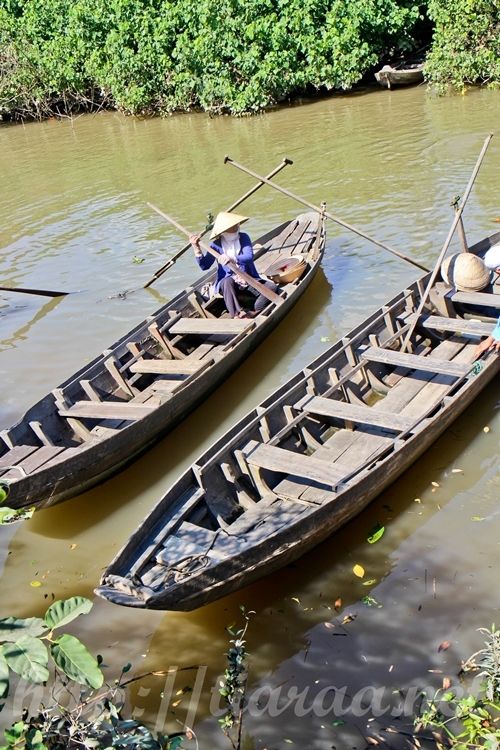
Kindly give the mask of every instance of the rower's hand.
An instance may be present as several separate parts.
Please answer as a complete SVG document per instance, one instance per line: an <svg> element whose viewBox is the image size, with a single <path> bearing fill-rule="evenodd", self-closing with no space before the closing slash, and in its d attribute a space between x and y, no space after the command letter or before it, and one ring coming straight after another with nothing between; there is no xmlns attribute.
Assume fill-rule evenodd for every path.
<svg viewBox="0 0 500 750"><path fill-rule="evenodd" d="M200 235L196 234L193 234L189 236L190 245L191 244L194 250L196 255L200 255L201 253L201 249L199 244L200 242Z"/></svg>
<svg viewBox="0 0 500 750"><path fill-rule="evenodd" d="M227 254L223 253L220 256L220 263L223 265L227 265L230 263L231 259Z"/></svg>

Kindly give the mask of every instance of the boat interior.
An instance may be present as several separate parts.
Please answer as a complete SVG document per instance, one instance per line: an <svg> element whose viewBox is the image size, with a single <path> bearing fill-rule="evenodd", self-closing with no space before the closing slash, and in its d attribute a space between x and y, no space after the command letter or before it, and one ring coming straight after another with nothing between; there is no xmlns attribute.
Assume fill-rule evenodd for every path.
<svg viewBox="0 0 500 750"><path fill-rule="evenodd" d="M206 300L202 291L216 276L212 269L194 285L184 291L30 409L19 422L9 429L0 432L0 479L15 482L43 469L54 467L92 446L116 435L125 428L148 416L231 352L258 327L264 324L277 305L269 305L255 318L230 319L220 295ZM268 233L255 244L256 265L261 274L281 260L300 259L304 261L301 275L280 287L279 295L284 303L310 271L317 259L320 237L317 214L306 213Z"/></svg>

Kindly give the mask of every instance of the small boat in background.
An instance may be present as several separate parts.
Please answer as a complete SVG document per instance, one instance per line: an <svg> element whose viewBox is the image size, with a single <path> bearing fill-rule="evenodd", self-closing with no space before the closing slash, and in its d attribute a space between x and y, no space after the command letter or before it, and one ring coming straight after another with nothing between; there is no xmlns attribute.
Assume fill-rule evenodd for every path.
<svg viewBox="0 0 500 750"><path fill-rule="evenodd" d="M403 86L414 85L422 82L424 77L423 73L424 67L424 63L420 61L414 63L404 62L396 66L384 65L382 69L374 74L378 83L382 86L390 89L394 86Z"/></svg>
<svg viewBox="0 0 500 750"><path fill-rule="evenodd" d="M16 424L0 433L0 481L9 484L9 506L16 509L32 506L44 508L80 493L109 477L144 451L190 412L233 371L277 325L306 290L319 266L325 246L324 220L316 211L303 214L274 228L254 244L257 270L265 276L268 271L281 284L276 299L253 318L230 318L220 295L206 301L202 290L215 279L215 272L206 273L191 286L183 291L30 408Z"/></svg>
<svg viewBox="0 0 500 750"><path fill-rule="evenodd" d="M404 289L254 409L204 453L166 493L104 572L96 594L114 603L132 607L165 610L191 610L237 590L297 559L363 510L381 492L405 471L453 422L500 370L500 357L493 352L476 362L477 342L493 330L500 305L500 281L491 292L459 292L439 281L433 286L431 300L422 305L431 273ZM456 303L488 306L486 320L459 318ZM500 239L500 232L469 248L480 257Z"/></svg>

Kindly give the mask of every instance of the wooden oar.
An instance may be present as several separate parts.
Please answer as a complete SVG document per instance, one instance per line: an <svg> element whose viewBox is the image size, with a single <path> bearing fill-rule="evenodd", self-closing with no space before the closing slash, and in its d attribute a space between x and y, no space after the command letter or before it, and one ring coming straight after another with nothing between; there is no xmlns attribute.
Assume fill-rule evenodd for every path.
<svg viewBox="0 0 500 750"><path fill-rule="evenodd" d="M284 301L279 295L245 272L239 269L234 262L230 261L226 265L236 274L246 282L250 286L271 301L279 304ZM149 202L149 206L170 223L183 234L189 237L192 233L190 232L171 217ZM205 252L213 256L219 264L221 261L221 255L206 244L200 242L199 245Z"/></svg>
<svg viewBox="0 0 500 750"><path fill-rule="evenodd" d="M191 247L191 243L187 243L159 269L155 273L151 279L142 287L147 288L155 282L159 278ZM248 198L261 188L265 183L260 181L226 209L226 212L232 212L244 202ZM270 179L281 171L285 166L293 164L293 161L285 157L281 163L266 176L266 179ZM198 236L202 237L210 230L207 228ZM155 211L156 209L154 206L152 206Z"/></svg>
<svg viewBox="0 0 500 750"><path fill-rule="evenodd" d="M29 294L42 296L53 297L65 296L71 293L69 292L56 291L36 289L22 288L15 288L0 286L0 291L19 293Z"/></svg>
<svg viewBox="0 0 500 750"><path fill-rule="evenodd" d="M364 232L345 222L327 211L323 211L325 216L336 223L366 239L389 252L410 263L424 271L428 271L429 269L407 256L403 254L386 244L377 240ZM239 164L226 155L224 161L225 163L229 163L233 166L250 175L296 201L317 212L322 213L321 208L311 203L297 195L285 189L273 182L269 179L261 176L249 169Z"/></svg>
<svg viewBox="0 0 500 750"><path fill-rule="evenodd" d="M419 318L426 303L431 290L441 266L443 260L457 226L461 218L463 210L467 201L487 149L493 134L489 134L486 138L479 156L460 205L457 210L450 230L432 272L426 288L423 294L418 308L416 312L414 321L410 326L405 339L402 345L401 351L405 352Z"/></svg>

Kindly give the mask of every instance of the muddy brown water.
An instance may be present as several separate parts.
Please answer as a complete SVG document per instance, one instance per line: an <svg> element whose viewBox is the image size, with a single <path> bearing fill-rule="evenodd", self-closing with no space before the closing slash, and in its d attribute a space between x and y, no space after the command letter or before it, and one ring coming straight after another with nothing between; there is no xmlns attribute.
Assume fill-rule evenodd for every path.
<svg viewBox="0 0 500 750"><path fill-rule="evenodd" d="M150 200L193 230L204 226L207 212L220 210L249 188L253 181L222 161L226 154L264 174L287 156L295 161L276 181L318 205L324 199L330 211L430 267L446 237L452 218L451 199L464 190L485 137L500 120L500 93L476 90L463 97L433 98L419 87L400 91L367 90L243 119L183 115L164 120L134 120L110 113L64 121L0 128L0 276L2 285L64 289L75 293L57 300L0 293L0 429L9 425L32 403L181 289L198 274L189 252L150 290L119 295L142 285L184 241L145 205ZM245 747L365 748L367 733L376 731L395 748L405 735L384 734L384 727L408 729L418 689L439 687L445 675L455 679L461 661L483 643L476 629L498 621L500 527L498 464L498 380L406 474L348 526L292 566L210 606L191 613L142 612L117 607L96 598L92 612L68 627L102 656L112 676L129 660L135 673L200 664L200 669L136 682L129 696L131 710L153 727L179 730L185 722L195 728L200 748L229 746L217 726L217 675L224 669L229 623L241 623L240 604L256 611L248 633L250 709L245 719ZM254 405L416 276L418 270L337 226L329 224L326 253L319 276L285 321L217 391L170 435L117 477L69 502L36 514L29 522L1 529L1 616L41 614L53 597L90 596L103 568L164 491L197 455ZM464 216L467 234L472 241L497 230L500 144L494 137ZM247 226L253 238L302 209L265 187L240 209L252 217ZM6 722L11 705L36 699L18 687L1 717ZM376 523L385 525L385 535L373 546L366 541ZM352 573L355 563L365 568L363 580Z"/></svg>

